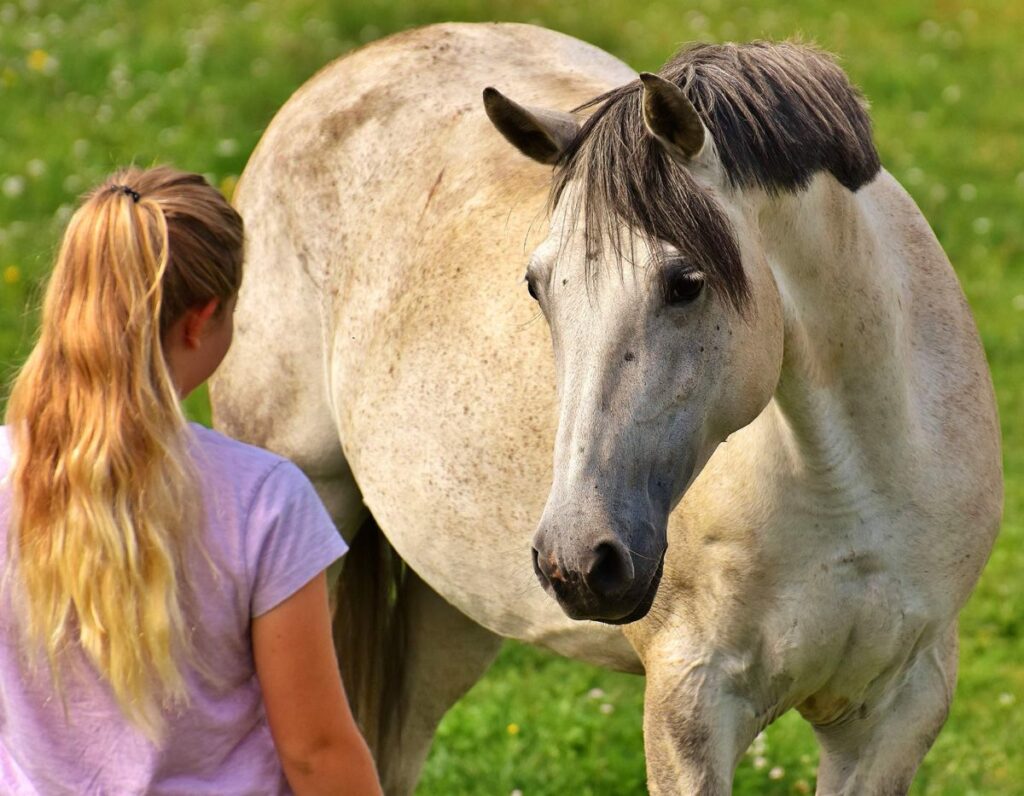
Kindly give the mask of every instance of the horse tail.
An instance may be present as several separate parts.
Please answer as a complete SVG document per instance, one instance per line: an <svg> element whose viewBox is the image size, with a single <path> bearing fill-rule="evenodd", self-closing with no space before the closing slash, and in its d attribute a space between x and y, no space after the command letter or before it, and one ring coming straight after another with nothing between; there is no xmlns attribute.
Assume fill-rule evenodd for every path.
<svg viewBox="0 0 1024 796"><path fill-rule="evenodd" d="M359 529L345 558L336 593L337 598L334 625L334 640L343 680L353 713L374 755L382 780L385 775L385 769L397 753L403 716L403 687L407 628L404 594L408 567L387 540L371 514Z"/></svg>

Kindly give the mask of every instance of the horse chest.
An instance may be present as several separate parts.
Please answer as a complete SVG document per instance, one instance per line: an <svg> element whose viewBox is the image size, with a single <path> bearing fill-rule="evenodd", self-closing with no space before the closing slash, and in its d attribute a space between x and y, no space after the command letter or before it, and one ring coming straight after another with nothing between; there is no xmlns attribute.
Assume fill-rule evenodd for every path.
<svg viewBox="0 0 1024 796"><path fill-rule="evenodd" d="M900 526L899 511L882 511L879 505L872 516L794 521L784 531L780 529L771 555L777 557L775 576L763 581L772 585L763 591L763 611L751 668L757 676L746 676L746 683L769 714L796 705L812 723L823 724L844 719L875 704L916 653L945 623L944 611L923 586L903 543L914 529Z"/></svg>

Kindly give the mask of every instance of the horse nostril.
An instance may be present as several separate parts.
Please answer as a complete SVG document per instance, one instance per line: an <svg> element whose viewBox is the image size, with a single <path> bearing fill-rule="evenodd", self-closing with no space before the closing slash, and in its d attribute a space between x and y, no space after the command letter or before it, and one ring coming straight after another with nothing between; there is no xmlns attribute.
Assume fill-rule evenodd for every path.
<svg viewBox="0 0 1024 796"><path fill-rule="evenodd" d="M590 566L586 573L585 578L587 585L594 594L605 596L609 596L621 591L628 585L629 575L625 560L617 546L605 541L594 548Z"/></svg>
<svg viewBox="0 0 1024 796"><path fill-rule="evenodd" d="M549 586L557 590L561 586L565 586L567 578L561 567L555 554L550 552L543 556L537 548L533 546L532 551L533 564L535 573L542 585Z"/></svg>

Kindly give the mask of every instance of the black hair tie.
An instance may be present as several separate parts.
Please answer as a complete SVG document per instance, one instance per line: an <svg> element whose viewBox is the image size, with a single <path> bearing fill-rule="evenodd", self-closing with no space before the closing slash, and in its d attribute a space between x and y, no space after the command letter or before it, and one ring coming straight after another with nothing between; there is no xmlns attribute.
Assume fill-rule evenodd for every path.
<svg viewBox="0 0 1024 796"><path fill-rule="evenodd" d="M115 192L120 191L132 198L134 203L138 203L140 199L140 194L129 186L125 185L113 185L111 190Z"/></svg>

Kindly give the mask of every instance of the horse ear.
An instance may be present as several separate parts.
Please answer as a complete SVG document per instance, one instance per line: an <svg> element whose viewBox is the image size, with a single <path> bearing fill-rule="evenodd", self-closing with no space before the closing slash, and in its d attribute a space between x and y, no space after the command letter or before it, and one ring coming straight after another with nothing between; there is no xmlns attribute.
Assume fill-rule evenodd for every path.
<svg viewBox="0 0 1024 796"><path fill-rule="evenodd" d="M675 156L685 162L697 158L703 150L709 135L693 105L677 85L654 74L644 72L639 75L643 85L643 95L642 102L644 122L649 132L656 138Z"/></svg>
<svg viewBox="0 0 1024 796"><path fill-rule="evenodd" d="M524 107L511 100L492 87L487 87L483 93L484 108L489 118L500 133L514 146L525 155L544 164L554 164L579 131L579 124L572 115L558 111Z"/></svg>

